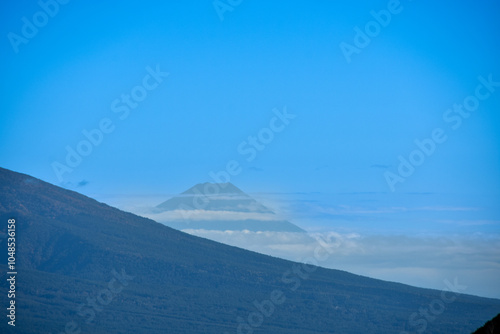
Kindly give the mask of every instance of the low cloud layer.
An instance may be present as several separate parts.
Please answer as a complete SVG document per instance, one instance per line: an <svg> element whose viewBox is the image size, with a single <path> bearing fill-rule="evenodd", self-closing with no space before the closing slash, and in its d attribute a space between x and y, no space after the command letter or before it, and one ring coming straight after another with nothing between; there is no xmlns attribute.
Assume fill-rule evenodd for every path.
<svg viewBox="0 0 500 334"><path fill-rule="evenodd" d="M199 221L224 221L247 220L256 220L271 221L278 220L277 215L270 213L249 212L227 211L196 210L195 210L173 210L157 213L144 213L141 215L159 222L190 220Z"/></svg>
<svg viewBox="0 0 500 334"><path fill-rule="evenodd" d="M326 268L339 269L366 276L418 286L437 289L444 289L443 280L456 278L469 288L463 293L500 298L500 287L497 282L500 275L500 237L472 236L441 237L423 236L362 236L358 234L342 234L334 232L309 233L229 231L184 230L184 232L261 253L294 261L308 262L314 256L314 252L320 245L319 240L327 240L332 252L324 259L318 261L318 265Z"/></svg>

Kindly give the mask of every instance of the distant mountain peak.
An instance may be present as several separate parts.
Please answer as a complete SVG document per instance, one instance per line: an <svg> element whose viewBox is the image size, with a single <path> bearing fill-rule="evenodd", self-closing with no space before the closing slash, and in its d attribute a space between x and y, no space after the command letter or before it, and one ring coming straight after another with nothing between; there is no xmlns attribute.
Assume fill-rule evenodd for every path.
<svg viewBox="0 0 500 334"><path fill-rule="evenodd" d="M205 182L196 185L156 206L154 212L147 216L166 225L182 230L186 229L229 230L270 231L295 232L306 232L297 226L285 220L281 219L270 209L253 198L231 183L215 183Z"/></svg>
<svg viewBox="0 0 500 334"><path fill-rule="evenodd" d="M196 195L201 194L207 196L207 195L212 196L218 194L237 194L247 196L243 191L231 183L230 182L224 183L217 183L206 182L202 183L199 183L190 188L182 193L180 194L183 195L195 194Z"/></svg>
<svg viewBox="0 0 500 334"><path fill-rule="evenodd" d="M219 211L267 213L273 214L273 211L261 204L238 188L231 183L214 183L207 182L197 184L177 196L173 197L155 207L163 211L184 210L196 210Z"/></svg>

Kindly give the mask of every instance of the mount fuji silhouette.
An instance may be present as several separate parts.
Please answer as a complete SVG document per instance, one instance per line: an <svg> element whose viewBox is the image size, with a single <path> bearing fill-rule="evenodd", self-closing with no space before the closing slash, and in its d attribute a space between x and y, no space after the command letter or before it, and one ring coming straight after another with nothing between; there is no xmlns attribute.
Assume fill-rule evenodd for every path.
<svg viewBox="0 0 500 334"><path fill-rule="evenodd" d="M260 231L289 232L305 232L304 230L286 220L281 219L270 209L263 205L231 183L207 183L198 184L158 205L154 209L153 213L146 216L166 225L180 230L191 229L217 230L222 231L228 230L241 231L246 230L255 232Z"/></svg>

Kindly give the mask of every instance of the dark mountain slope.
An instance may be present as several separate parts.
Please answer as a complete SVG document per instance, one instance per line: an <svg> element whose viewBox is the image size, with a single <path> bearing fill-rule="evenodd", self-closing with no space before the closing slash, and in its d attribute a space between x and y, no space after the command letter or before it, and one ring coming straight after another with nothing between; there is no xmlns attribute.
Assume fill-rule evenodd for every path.
<svg viewBox="0 0 500 334"><path fill-rule="evenodd" d="M25 175L0 168L0 249L6 254L5 234L9 218L16 218L16 261L17 265L16 300L16 326L14 332L5 319L0 324L1 333L119 333L236 333L239 322L250 322L255 327L240 327L240 332L302 334L317 333L399 333L403 330L414 331L420 328L410 320L410 316L441 296L440 291L417 288L363 277L336 270L308 267L199 238L174 230L156 222L121 211L74 192L63 189ZM427 331L434 333L470 333L500 311L500 300L460 295L441 314L427 324ZM273 291L282 291L284 302L275 306L270 317L258 312L254 303L270 299ZM8 291L6 279L7 259L3 254L0 265L2 291ZM7 307L6 293L2 293L2 307Z"/></svg>
<svg viewBox="0 0 500 334"><path fill-rule="evenodd" d="M500 334L500 314L499 314L489 321L483 326L474 332L473 334Z"/></svg>

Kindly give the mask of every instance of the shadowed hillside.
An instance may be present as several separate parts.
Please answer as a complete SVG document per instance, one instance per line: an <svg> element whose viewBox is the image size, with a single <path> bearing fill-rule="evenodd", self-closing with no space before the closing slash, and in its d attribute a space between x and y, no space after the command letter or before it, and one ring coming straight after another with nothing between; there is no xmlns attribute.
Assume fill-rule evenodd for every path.
<svg viewBox="0 0 500 334"><path fill-rule="evenodd" d="M473 333L471 334L500 334L500 314L499 314L491 320L489 321L483 326L477 330Z"/></svg>

